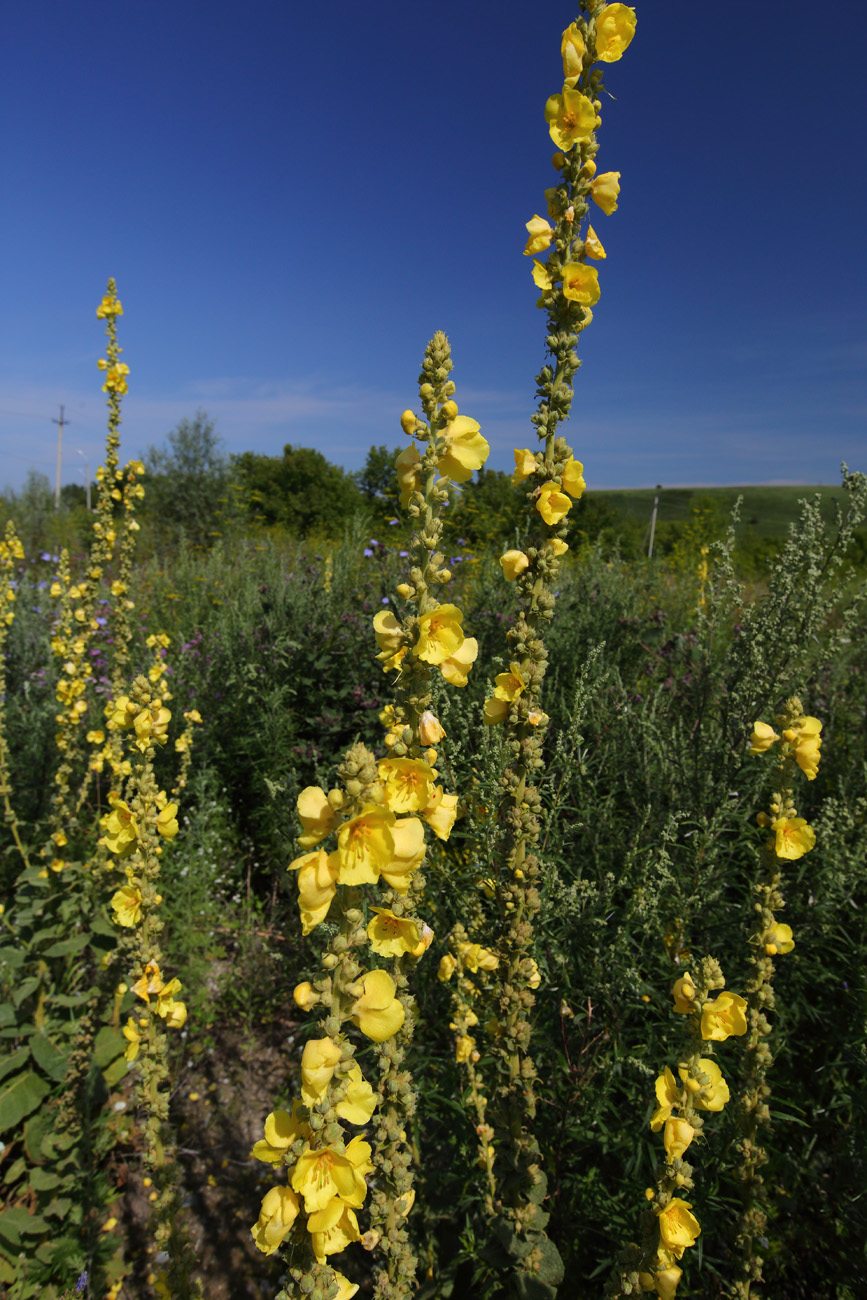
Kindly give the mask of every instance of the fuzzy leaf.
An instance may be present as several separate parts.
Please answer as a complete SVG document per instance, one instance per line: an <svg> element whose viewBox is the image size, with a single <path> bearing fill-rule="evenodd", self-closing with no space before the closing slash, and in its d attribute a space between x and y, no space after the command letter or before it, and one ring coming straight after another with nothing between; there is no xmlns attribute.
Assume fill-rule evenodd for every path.
<svg viewBox="0 0 867 1300"><path fill-rule="evenodd" d="M49 1092L49 1085L39 1076L32 1072L16 1076L9 1085L0 1091L0 1133L15 1126L35 1109Z"/></svg>

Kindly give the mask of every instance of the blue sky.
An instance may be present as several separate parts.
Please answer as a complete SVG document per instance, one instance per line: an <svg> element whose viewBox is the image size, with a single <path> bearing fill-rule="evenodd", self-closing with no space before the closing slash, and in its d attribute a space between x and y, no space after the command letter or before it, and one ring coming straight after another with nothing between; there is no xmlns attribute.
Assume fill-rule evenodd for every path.
<svg viewBox="0 0 867 1300"><path fill-rule="evenodd" d="M313 446L349 469L360 467L372 442L400 446L399 413L412 403L423 346L436 328L451 336L460 409L481 421L495 468L511 468L513 447L531 445L534 376L542 361L544 323L523 251L525 221L545 208L542 191L554 181L543 103L561 86L560 33L576 12L511 0L302 4L289 0L154 0L146 5L32 0L3 8L0 26L0 115L4 152L0 240L0 485L19 486L31 466L54 477L58 404L67 406L63 481L81 480L80 448L95 466L102 446L101 325L93 315L108 275L116 276L124 310L121 340L131 375L122 433L127 455L137 455L201 406L215 418L227 450L278 454L285 442ZM867 10L856 0L759 6L679 5L637 3L637 36L621 61L608 67L599 167L623 173L619 210L593 221L609 255L599 266L602 297L584 336L570 436L591 488L663 483L836 482L841 459L867 470L867 343L864 229Z"/></svg>

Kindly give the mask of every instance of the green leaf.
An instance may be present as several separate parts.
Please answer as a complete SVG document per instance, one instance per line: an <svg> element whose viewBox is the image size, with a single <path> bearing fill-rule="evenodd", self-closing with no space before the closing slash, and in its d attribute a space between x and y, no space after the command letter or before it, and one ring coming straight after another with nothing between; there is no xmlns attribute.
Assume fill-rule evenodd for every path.
<svg viewBox="0 0 867 1300"><path fill-rule="evenodd" d="M16 1020L15 1009L10 1003L0 1003L0 1026L5 1026L14 1025Z"/></svg>
<svg viewBox="0 0 867 1300"><path fill-rule="evenodd" d="M15 1051L9 1056L4 1061L0 1062L0 1079L4 1078L8 1075L14 1072L18 1072L24 1066L28 1059L30 1054L30 1050L29 1046L23 1046Z"/></svg>
<svg viewBox="0 0 867 1300"><path fill-rule="evenodd" d="M52 1126L45 1114L36 1114L26 1122L24 1134L24 1144L27 1155L32 1163L38 1164L52 1157L47 1148L47 1140L52 1136Z"/></svg>
<svg viewBox="0 0 867 1300"><path fill-rule="evenodd" d="M64 1078L66 1070L67 1055L58 1049L44 1033L36 1033L30 1040L29 1046L36 1062L53 1081L59 1082Z"/></svg>
<svg viewBox="0 0 867 1300"><path fill-rule="evenodd" d="M15 1281L15 1271L10 1262L0 1253L0 1283L10 1283Z"/></svg>
<svg viewBox="0 0 867 1300"><path fill-rule="evenodd" d="M13 969L17 969L24 963L26 954L21 948L16 948L5 946L0 949L0 963L4 963Z"/></svg>
<svg viewBox="0 0 867 1300"><path fill-rule="evenodd" d="M37 1107L50 1090L48 1084L39 1076L32 1072L17 1075L7 1087L0 1091L0 1133L18 1124Z"/></svg>
<svg viewBox="0 0 867 1300"><path fill-rule="evenodd" d="M89 992L86 991L78 994L62 994L54 995L51 999L52 1003L61 1007L75 1007L79 1006L89 998Z"/></svg>
<svg viewBox="0 0 867 1300"><path fill-rule="evenodd" d="M23 1001L39 988L41 981L40 977L35 976L24 980L21 984L16 986L12 994L12 999L15 1006L19 1007Z"/></svg>
<svg viewBox="0 0 867 1300"><path fill-rule="evenodd" d="M104 1068L117 1058L126 1048L126 1041L120 1031L109 1025L101 1028L95 1038L93 1054L94 1063L100 1068Z"/></svg>
<svg viewBox="0 0 867 1300"><path fill-rule="evenodd" d="M72 1205L72 1200L68 1197L54 1197L43 1210L43 1214L47 1216L56 1217L62 1220L66 1220Z"/></svg>
<svg viewBox="0 0 867 1300"><path fill-rule="evenodd" d="M48 1230L48 1225L42 1217L35 1215L30 1215L23 1207L13 1207L0 1213L0 1238L13 1245L21 1245L21 1235L38 1235Z"/></svg>
<svg viewBox="0 0 867 1300"><path fill-rule="evenodd" d="M27 1170L27 1163L22 1156L17 1159L13 1162L9 1168L4 1171L3 1176L3 1184L12 1186Z"/></svg>
<svg viewBox="0 0 867 1300"><path fill-rule="evenodd" d="M123 1056L119 1056L116 1060L103 1070L102 1074L106 1084L109 1088L113 1088L127 1074L127 1062Z"/></svg>
<svg viewBox="0 0 867 1300"><path fill-rule="evenodd" d="M87 946L90 941L90 934L80 934L56 943L44 951L43 956L48 958L68 956L79 952Z"/></svg>
<svg viewBox="0 0 867 1300"><path fill-rule="evenodd" d="M30 1177L30 1185L36 1192L52 1191L58 1188L61 1184L61 1179L59 1175L48 1171L36 1165L31 1172Z"/></svg>

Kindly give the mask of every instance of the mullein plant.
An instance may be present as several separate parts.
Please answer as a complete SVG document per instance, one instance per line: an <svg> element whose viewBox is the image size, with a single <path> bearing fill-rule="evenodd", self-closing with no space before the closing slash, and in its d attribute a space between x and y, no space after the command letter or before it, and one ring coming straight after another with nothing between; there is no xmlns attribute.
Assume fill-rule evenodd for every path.
<svg viewBox="0 0 867 1300"><path fill-rule="evenodd" d="M408 1133L416 1106L413 1084L404 1062L415 1018L408 977L434 936L419 915L427 832L444 841L450 837L459 798L438 783L436 746L446 734L432 711L431 676L436 669L452 685L465 686L479 646L463 632L461 610L438 599L436 590L451 579L438 546L451 484L466 482L490 450L476 422L458 413L448 340L439 332L427 347L420 378L421 417L407 410L400 421L412 444L398 459L402 503L414 524L408 580L397 587L402 612L379 611L373 627L383 670L396 673L395 701L383 711L386 757L379 761L361 744L348 751L338 771L339 784L330 791L308 786L297 798L303 854L289 866L297 872L302 929L307 935L328 918L331 928L319 978L296 987L294 999L303 1010L321 1009L319 1036L308 1041L301 1056L301 1099L267 1117L264 1139L253 1148L253 1156L290 1171L287 1183L274 1186L266 1195L252 1237L267 1255L286 1245L293 1295L345 1300L358 1288L328 1264L328 1257L356 1241L376 1253L374 1295L382 1300L402 1300L414 1291L417 1266L406 1223L415 1198ZM375 1044L376 1087L362 1075L349 1025ZM367 1203L371 1224L363 1234L356 1213ZM349 1131L345 1126L372 1125L371 1141ZM359 952L368 947L384 966Z"/></svg>
<svg viewBox="0 0 867 1300"><path fill-rule="evenodd" d="M160 943L163 926L159 910L162 899L159 889L161 847L178 835L177 806L160 787L153 770L156 751L167 743L171 713L164 703L169 696L162 655L157 655L149 676L137 676L128 694L111 701L106 709L108 733L117 739L110 749L116 762L128 736L130 758L122 758L117 767L130 773L109 796L110 812L103 818L100 845L111 857L110 865L122 872L126 882L115 890L110 903L115 920L128 937L122 949L131 967L135 1008L123 1028L127 1062L136 1062L139 1104L144 1116L144 1167L155 1188L151 1195L154 1219L154 1249L167 1251L168 1261L164 1277L156 1279L181 1300L200 1294L190 1276L192 1254L179 1219L181 1199L176 1158L169 1126L170 1070L167 1032L182 1029L187 1015L185 1004L176 996L182 988L179 979L163 977L164 958Z"/></svg>
<svg viewBox="0 0 867 1300"><path fill-rule="evenodd" d="M537 375L538 408L532 418L541 446L515 451L514 485L525 485L530 525L524 549L507 551L501 559L505 579L515 585L519 613L508 633L509 669L497 676L493 695L485 704L485 723L505 728L501 801L496 822L499 831L491 861L496 885L497 913L490 944L499 959L492 1014L490 1101L482 1130L485 1164L491 1164L487 1146L493 1145L494 1214L484 1255L512 1295L553 1295L563 1276L563 1263L545 1232L546 1181L534 1132L536 1071L530 1051L531 1015L540 974L532 956L534 918L539 909L541 866L536 850L540 831L541 798L538 785L544 769L543 746L547 718L540 699L548 660L543 631L554 615L556 578L567 547L567 512L584 491L583 467L556 429L571 413L578 335L589 324L601 291L595 263L607 257L602 243L587 219L592 200L607 216L616 211L620 172L598 173L596 161L603 81L601 64L616 62L632 40L636 22L634 8L589 0L562 35L563 87L546 102L544 116L557 151L552 160L560 179L546 193L548 219L533 215L524 254L533 257L533 281L542 292L537 305L547 313L547 348L552 360ZM493 1143L487 1143L488 1122L493 1129Z"/></svg>
<svg viewBox="0 0 867 1300"><path fill-rule="evenodd" d="M781 887L784 864L800 859L815 846L815 832L805 819L797 816L793 780L799 768L809 781L816 779L820 757L822 724L817 718L804 714L801 700L796 695L787 700L776 720L780 733L762 720L754 723L749 752L757 756L775 751L778 766L768 811L758 813L758 826L773 833L764 841L759 870L752 888L754 919L749 941L750 972L746 988L748 1003L748 1033L742 1082L738 1100L739 1141L737 1145L743 1204L737 1239L739 1273L731 1293L740 1300L756 1300L762 1277L762 1258L756 1249L766 1235L767 1207L761 1170L768 1158L761 1138L770 1121L769 1100L771 1090L766 1076L773 1057L767 1041L773 1028L768 1017L775 1007L773 984L775 958L790 953L795 945L791 927L779 921L777 915L785 906Z"/></svg>
<svg viewBox="0 0 867 1300"><path fill-rule="evenodd" d="M724 989L725 981L717 961L707 957L699 963L695 979L687 972L673 984L674 1011L687 1016L688 1041L677 1065L677 1075L667 1066L654 1085L658 1105L649 1122L653 1133L662 1131L665 1159L657 1167L654 1187L646 1189L647 1206L643 1215L641 1244L634 1243L625 1248L605 1292L609 1300L649 1291L664 1300L673 1300L683 1272L680 1263L686 1250L694 1245L701 1231L691 1203L680 1194L692 1190L694 1167L684 1157L694 1140L701 1139L706 1113L719 1113L730 1100L730 1090L713 1056L710 1044L747 1033L747 1003L742 996L723 991L712 999L711 993Z"/></svg>
<svg viewBox="0 0 867 1300"><path fill-rule="evenodd" d="M16 595L15 565L24 559L24 550L11 520L6 523L4 536L0 544L0 792L3 798L4 819L11 831L15 845L25 867L29 867L28 851L21 834L21 828L10 799L10 776L3 704L6 698L6 641L9 629L14 622Z"/></svg>

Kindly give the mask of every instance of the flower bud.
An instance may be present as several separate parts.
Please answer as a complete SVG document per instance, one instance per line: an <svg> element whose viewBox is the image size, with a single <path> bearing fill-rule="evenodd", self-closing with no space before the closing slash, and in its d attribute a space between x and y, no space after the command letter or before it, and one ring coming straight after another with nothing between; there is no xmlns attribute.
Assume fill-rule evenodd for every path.
<svg viewBox="0 0 867 1300"><path fill-rule="evenodd" d="M418 421L416 415L411 410L407 409L402 414L400 418L400 423L404 433L408 436L413 436L418 425Z"/></svg>
<svg viewBox="0 0 867 1300"><path fill-rule="evenodd" d="M442 408L442 414L450 421L457 417L459 409L457 404L454 400L450 399L443 404Z"/></svg>

